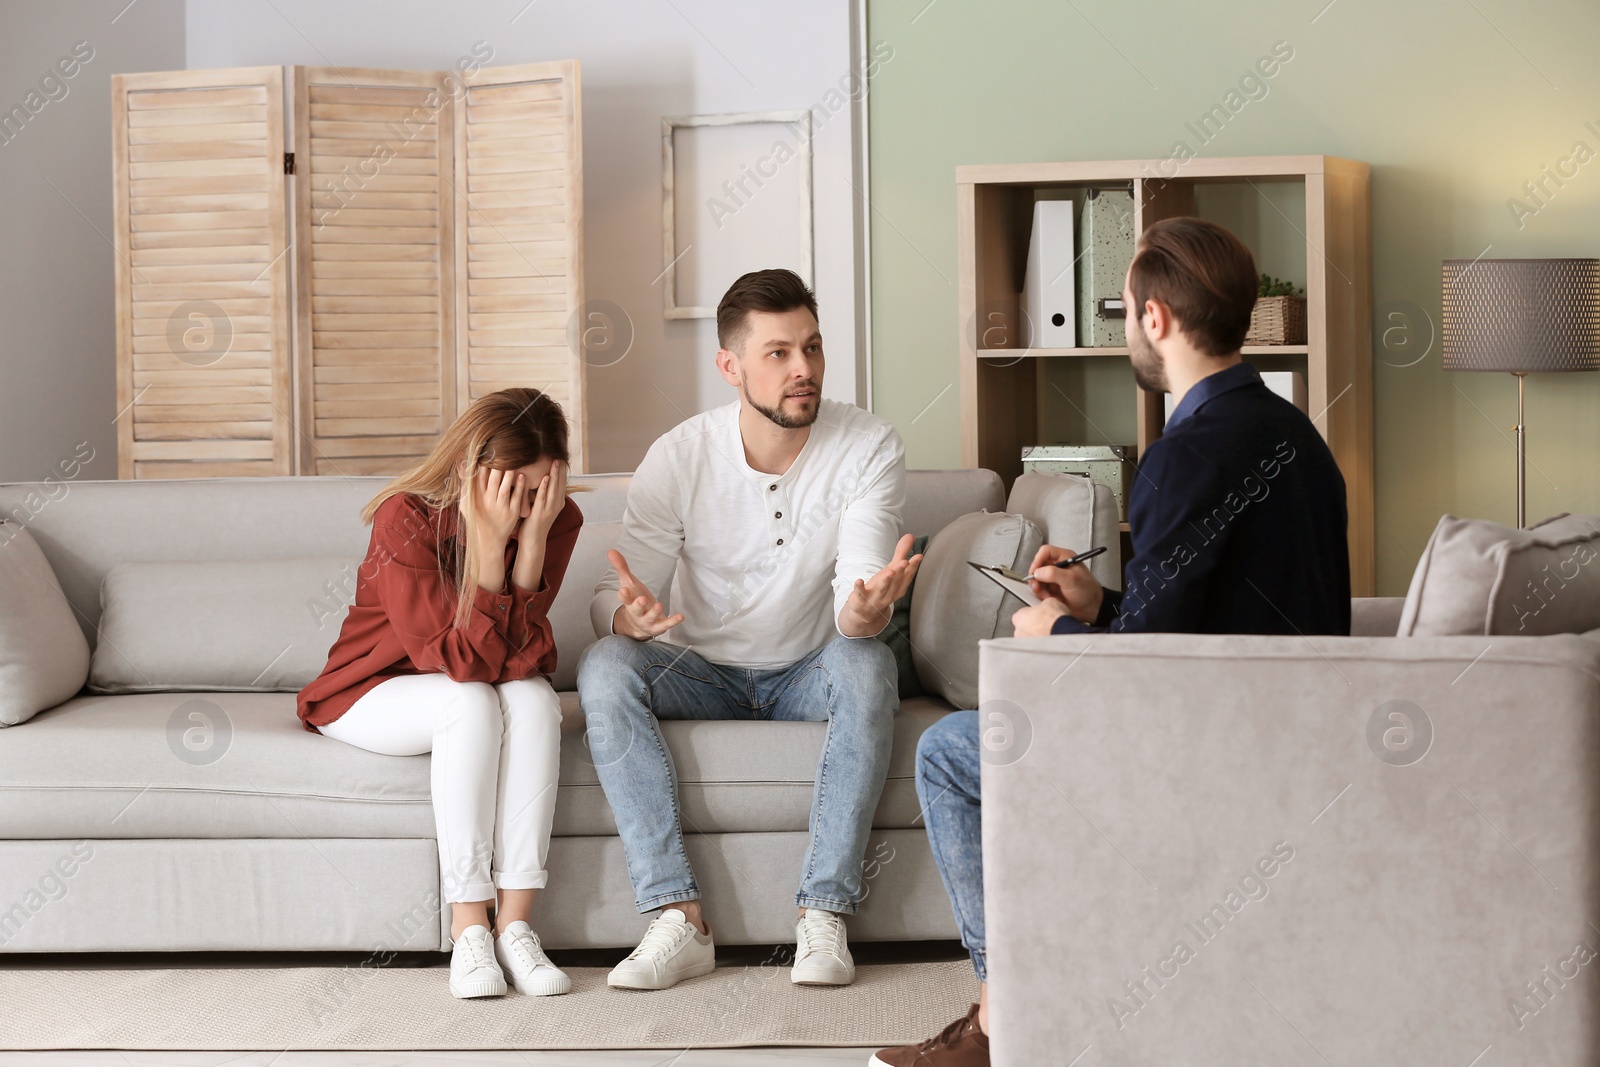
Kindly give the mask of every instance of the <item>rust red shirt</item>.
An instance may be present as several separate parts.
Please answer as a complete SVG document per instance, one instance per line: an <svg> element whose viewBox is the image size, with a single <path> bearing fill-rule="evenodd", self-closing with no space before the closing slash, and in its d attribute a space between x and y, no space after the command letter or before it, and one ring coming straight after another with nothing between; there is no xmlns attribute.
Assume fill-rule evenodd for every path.
<svg viewBox="0 0 1600 1067"><path fill-rule="evenodd" d="M436 510L415 494L397 493L383 502L376 512L368 551L358 571L355 597L321 674L298 693L297 712L308 731L338 719L358 698L386 679L404 674L443 673L456 680L496 683L552 673L557 655L548 615L570 559L584 517L570 496L549 531L539 589L526 591L510 580L518 541L514 532L505 549L506 584L498 594L475 588L472 612L464 628L452 626L458 598L451 578L462 546L459 510L455 505Z"/></svg>

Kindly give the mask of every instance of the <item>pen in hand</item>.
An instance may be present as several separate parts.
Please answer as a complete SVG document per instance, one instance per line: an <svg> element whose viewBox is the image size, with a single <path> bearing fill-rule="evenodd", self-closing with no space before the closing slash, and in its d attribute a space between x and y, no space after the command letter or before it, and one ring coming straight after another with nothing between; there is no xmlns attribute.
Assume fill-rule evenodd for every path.
<svg viewBox="0 0 1600 1067"><path fill-rule="evenodd" d="M1062 569L1095 557L1107 551L1109 547L1102 545L1052 565L1058 569ZM1023 575L1015 573L1004 567L999 567L1000 572L1006 577L1019 581L1038 581L1034 574Z"/></svg>

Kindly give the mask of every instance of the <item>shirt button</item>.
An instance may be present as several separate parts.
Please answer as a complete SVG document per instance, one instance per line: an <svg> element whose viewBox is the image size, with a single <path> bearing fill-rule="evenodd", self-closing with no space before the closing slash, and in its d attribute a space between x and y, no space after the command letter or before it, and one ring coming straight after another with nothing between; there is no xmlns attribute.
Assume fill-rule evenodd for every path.
<svg viewBox="0 0 1600 1067"><path fill-rule="evenodd" d="M778 538L776 544L780 546L784 544L784 539Z"/></svg>
<svg viewBox="0 0 1600 1067"><path fill-rule="evenodd" d="M783 514L780 510L779 512L775 512L774 517L778 519L782 518Z"/></svg>
<svg viewBox="0 0 1600 1067"><path fill-rule="evenodd" d="M778 487L776 483L769 485L769 491L775 491Z"/></svg>

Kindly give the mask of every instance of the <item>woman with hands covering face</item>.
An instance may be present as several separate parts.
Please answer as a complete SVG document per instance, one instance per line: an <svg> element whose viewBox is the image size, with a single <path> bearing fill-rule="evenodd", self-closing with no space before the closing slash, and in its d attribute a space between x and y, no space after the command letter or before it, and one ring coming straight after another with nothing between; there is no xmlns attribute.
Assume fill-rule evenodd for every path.
<svg viewBox="0 0 1600 1067"><path fill-rule="evenodd" d="M528 922L537 889L544 888L559 765L560 703L549 681L557 656L549 616L583 520L569 494L567 426L559 405L534 388L507 388L478 399L451 427L424 461L386 486L362 512L372 526L369 549L357 573L355 597L321 675L299 693L298 710L306 728L372 752L398 756L432 753L431 784L444 901L450 908L453 949L449 989L456 998L500 995L511 985L528 996L566 993L571 980L548 960Z"/></svg>

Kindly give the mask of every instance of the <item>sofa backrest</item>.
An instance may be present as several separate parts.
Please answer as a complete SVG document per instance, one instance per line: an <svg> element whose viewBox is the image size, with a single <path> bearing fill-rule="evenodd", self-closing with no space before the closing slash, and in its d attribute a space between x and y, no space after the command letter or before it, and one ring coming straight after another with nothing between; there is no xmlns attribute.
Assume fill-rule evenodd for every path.
<svg viewBox="0 0 1600 1067"><path fill-rule="evenodd" d="M107 572L117 562L274 559L347 555L356 564L368 548L370 529L359 520L362 507L391 479L379 476L289 477L22 482L0 483L0 514L27 527L43 550L93 647L101 612L100 585ZM932 534L960 514L981 509L1000 510L1004 500L1000 478L988 470L908 471L905 530ZM586 578L569 574L553 611L564 676L592 637L586 613L596 575ZM630 474L575 475L574 483L594 487L577 498L588 525L599 529L622 518ZM598 548L602 567L604 546L584 545L591 557Z"/></svg>

